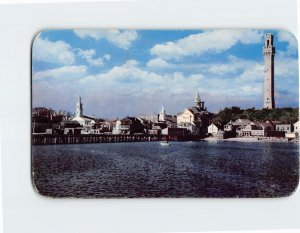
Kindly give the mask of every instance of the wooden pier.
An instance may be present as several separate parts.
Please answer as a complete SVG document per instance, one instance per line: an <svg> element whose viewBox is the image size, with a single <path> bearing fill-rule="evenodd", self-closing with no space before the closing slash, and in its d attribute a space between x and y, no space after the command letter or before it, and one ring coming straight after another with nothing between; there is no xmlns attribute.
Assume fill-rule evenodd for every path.
<svg viewBox="0 0 300 233"><path fill-rule="evenodd" d="M194 141L196 140L200 140L199 136L195 136L177 137L172 137L165 135L108 135L62 135L40 134L32 135L32 145L43 145L66 144L76 144L99 143L106 143L129 142L137 142L160 141L166 141L164 140L173 141L185 141L190 140Z"/></svg>

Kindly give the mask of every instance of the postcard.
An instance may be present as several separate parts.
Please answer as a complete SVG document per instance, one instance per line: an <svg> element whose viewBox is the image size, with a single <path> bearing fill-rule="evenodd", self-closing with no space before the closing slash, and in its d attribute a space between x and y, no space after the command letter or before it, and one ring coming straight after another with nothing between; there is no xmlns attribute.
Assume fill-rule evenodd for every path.
<svg viewBox="0 0 300 233"><path fill-rule="evenodd" d="M176 198L283 197L291 195L297 188L299 181L299 112L298 45L295 37L287 31L281 30L241 29L183 30L68 29L62 30L43 30L34 38L32 48L32 109L31 124L32 178L34 187L41 195L58 198Z"/></svg>

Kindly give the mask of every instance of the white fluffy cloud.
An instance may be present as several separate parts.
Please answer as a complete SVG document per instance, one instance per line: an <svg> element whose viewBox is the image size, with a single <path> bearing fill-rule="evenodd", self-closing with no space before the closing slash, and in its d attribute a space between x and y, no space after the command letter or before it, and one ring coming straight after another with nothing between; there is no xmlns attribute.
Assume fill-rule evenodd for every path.
<svg viewBox="0 0 300 233"><path fill-rule="evenodd" d="M87 67L82 65L80 66L65 66L57 68L44 70L42 71L34 72L32 76L33 80L40 80L46 78L72 78L77 77L86 73L87 69Z"/></svg>
<svg viewBox="0 0 300 233"><path fill-rule="evenodd" d="M102 57L95 58L96 53L97 52L93 49L86 50L78 49L78 55L87 61L90 65L95 66L103 66L105 62L106 61L110 60L111 56L108 54L106 54Z"/></svg>
<svg viewBox="0 0 300 233"><path fill-rule="evenodd" d="M239 42L243 44L247 44L256 43L260 42L263 34L261 32L254 30L209 30L204 32L196 34L190 35L186 37L176 41L170 41L163 44L157 44L150 49L151 54L166 59L174 59L186 56L200 55L206 52L221 52L230 48Z"/></svg>
<svg viewBox="0 0 300 233"><path fill-rule="evenodd" d="M155 58L150 60L149 60L146 65L148 66L146 67L155 68L165 68L172 67L172 65L163 59L161 58Z"/></svg>
<svg viewBox="0 0 300 233"><path fill-rule="evenodd" d="M81 38L92 38L96 40L106 39L113 44L120 48L127 49L129 48L134 41L138 38L138 33L134 30L119 30L115 29L105 30L97 30L81 29L77 29L79 30L74 30L74 33Z"/></svg>
<svg viewBox="0 0 300 233"><path fill-rule="evenodd" d="M208 64L205 66L208 72L212 73L213 74L222 75L230 73L234 73L245 70L245 69L250 67L254 65L255 62L250 60L246 60L244 59L238 58L232 55L231 54L228 58L228 62L216 63Z"/></svg>
<svg viewBox="0 0 300 233"><path fill-rule="evenodd" d="M121 88L124 86L129 86L132 88L136 87L137 92L141 91L141 88L152 90L157 88L162 89L168 90L170 87L175 88L173 91L178 90L178 89L183 90L190 86L194 89L194 85L198 85L198 82L203 79L203 74L194 74L187 76L180 72L175 72L162 75L158 73L146 71L138 67L138 62L135 60L128 60L126 63L120 66L116 66L111 69L107 72L94 75L90 75L80 81L84 83L97 84L104 86L109 86L113 85L117 88ZM114 84L119 83L119 86ZM123 86L120 84L123 83Z"/></svg>
<svg viewBox="0 0 300 233"><path fill-rule="evenodd" d="M275 57L275 68L274 66L275 72L275 76L287 77L291 79L296 79L293 77L298 77L298 59L296 58L282 56L278 55L280 56Z"/></svg>
<svg viewBox="0 0 300 233"><path fill-rule="evenodd" d="M39 61L57 64L68 65L72 65L75 61L75 55L73 51L71 46L67 43L61 40L53 42L47 39L42 38L39 36L37 36L34 41L33 44L33 49L32 54L34 62L35 61Z"/></svg>
<svg viewBox="0 0 300 233"><path fill-rule="evenodd" d="M286 42L288 43L288 47L287 52L290 54L296 54L297 52L297 41L294 35L291 33L287 31L282 30L278 32L278 41L281 42Z"/></svg>

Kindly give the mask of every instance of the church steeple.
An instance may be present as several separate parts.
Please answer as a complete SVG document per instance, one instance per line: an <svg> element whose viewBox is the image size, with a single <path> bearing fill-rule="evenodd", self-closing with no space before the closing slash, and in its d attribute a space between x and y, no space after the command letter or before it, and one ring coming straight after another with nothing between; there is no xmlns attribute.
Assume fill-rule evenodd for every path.
<svg viewBox="0 0 300 233"><path fill-rule="evenodd" d="M204 101L201 101L201 99L198 91L197 90L196 95L194 99L194 106L198 108L204 108Z"/></svg>
<svg viewBox="0 0 300 233"><path fill-rule="evenodd" d="M81 97L79 95L78 97L78 101L76 105L76 117L81 117L83 114L83 110L81 101Z"/></svg>
<svg viewBox="0 0 300 233"><path fill-rule="evenodd" d="M195 107L199 107L200 109L201 105L201 101L200 96L198 91L197 90L196 95L194 101Z"/></svg>
<svg viewBox="0 0 300 233"><path fill-rule="evenodd" d="M162 107L161 111L159 115L159 121L165 121L165 117L166 113L163 104Z"/></svg>

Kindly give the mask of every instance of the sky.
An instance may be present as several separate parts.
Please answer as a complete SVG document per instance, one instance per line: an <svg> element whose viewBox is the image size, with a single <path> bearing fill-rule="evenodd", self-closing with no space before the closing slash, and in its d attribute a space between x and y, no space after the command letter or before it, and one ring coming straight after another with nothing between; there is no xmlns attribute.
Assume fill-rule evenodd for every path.
<svg viewBox="0 0 300 233"><path fill-rule="evenodd" d="M260 110L263 106L263 78L264 62L262 52L264 40L264 34L270 32L274 34L274 45L276 49L275 62L275 101L276 107L299 107L299 86L297 42L295 37L289 32L282 30L158 30L77 29L75 30L49 30L40 32L34 39L32 49L32 106L51 108L57 111L63 110L75 113L76 103L79 95L82 99L84 115L95 116L108 119L145 114L158 113L163 105L167 113L174 115L193 105L195 95L198 91L209 112L217 112L225 107L238 106L244 108L254 107Z"/></svg>

